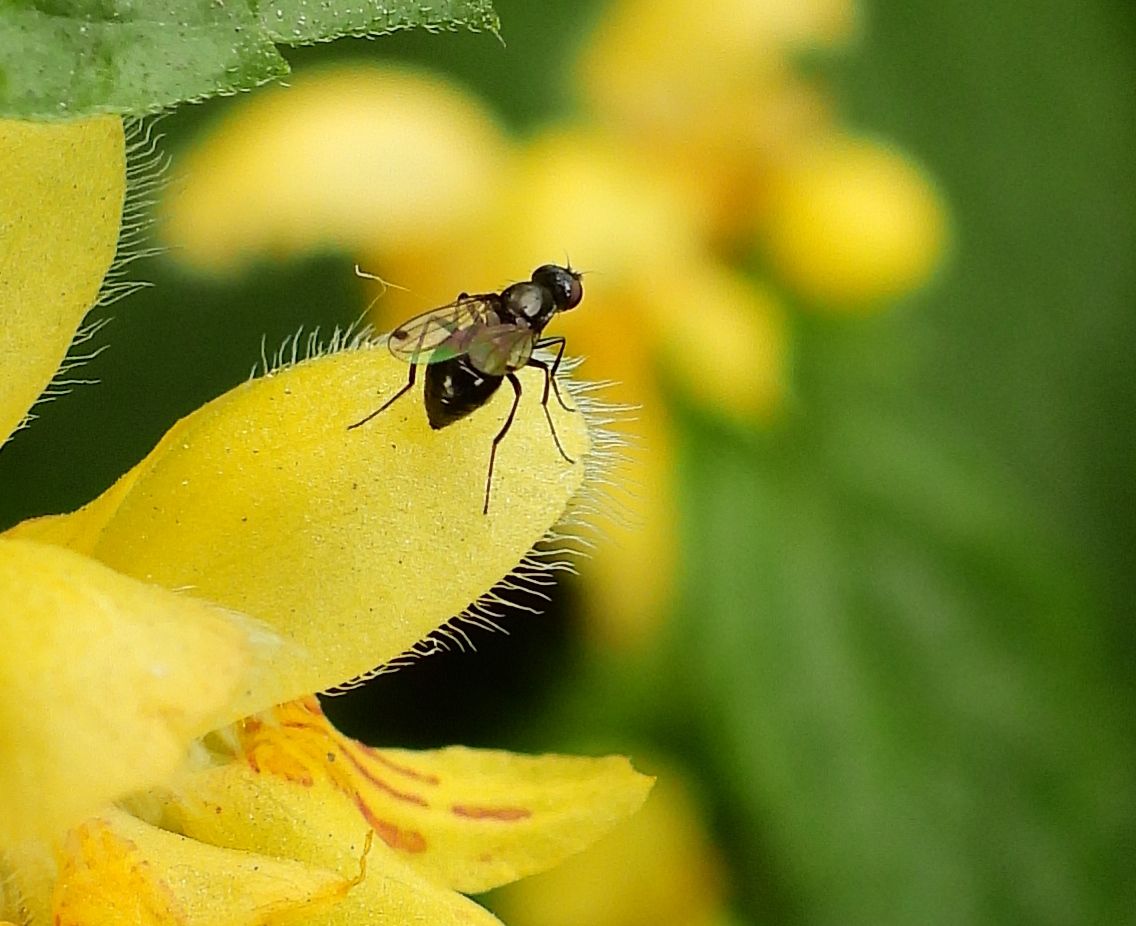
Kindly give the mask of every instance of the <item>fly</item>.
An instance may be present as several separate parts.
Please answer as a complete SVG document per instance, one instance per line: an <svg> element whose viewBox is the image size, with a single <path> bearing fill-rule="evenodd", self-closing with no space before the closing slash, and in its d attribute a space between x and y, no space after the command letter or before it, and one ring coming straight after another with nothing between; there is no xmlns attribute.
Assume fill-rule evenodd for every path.
<svg viewBox="0 0 1136 926"><path fill-rule="evenodd" d="M550 390L564 410L574 412L562 400L555 378L566 346L565 337L542 337L543 329L555 314L577 307L583 296L581 275L572 269L548 263L534 270L529 281L512 284L499 293L462 294L453 302L432 309L406 321L392 331L387 342L392 355L410 364L407 383L378 409L350 426L348 430L360 427L385 410L415 385L418 364L426 365L424 399L428 422L433 429L442 429L486 404L504 380L511 384L515 397L505 422L492 441L482 514L488 514L492 476L497 448L510 429L523 391L516 372L527 365L541 369L545 378L541 403L559 454L569 463L574 463L562 447L548 408ZM532 355L536 348L555 350L551 364Z"/></svg>

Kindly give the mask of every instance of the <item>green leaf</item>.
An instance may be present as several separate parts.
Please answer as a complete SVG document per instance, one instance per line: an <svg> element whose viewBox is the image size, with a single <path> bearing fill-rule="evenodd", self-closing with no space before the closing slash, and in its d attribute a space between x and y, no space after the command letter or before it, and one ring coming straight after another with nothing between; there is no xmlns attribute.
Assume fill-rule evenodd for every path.
<svg viewBox="0 0 1136 926"><path fill-rule="evenodd" d="M245 3L216 4L207 0L137 4L124 0L39 2L9 2L0 7L0 113L7 117L40 119L63 118L100 112L143 113L158 110L173 103L251 87L287 72L287 67Z"/></svg>
<svg viewBox="0 0 1136 926"><path fill-rule="evenodd" d="M775 433L751 446L694 430L687 448L688 603L674 637L685 702L676 709L712 747L725 810L746 883L775 882L796 907L791 921L809 923L1063 924L1112 921L1104 884L1124 876L1125 824L1134 805L1124 782L1136 757L1124 738L1123 706L1098 676L1107 650L1090 632L1095 604L1059 542L1045 531L1020 484L973 447L966 426L894 392L911 331L887 321L804 326L798 337L800 410Z"/></svg>
<svg viewBox="0 0 1136 926"><path fill-rule="evenodd" d="M461 0L429 6L405 1L381 3L376 0L285 0L278 4L251 4L246 0L146 0L0 0L0 117L32 119L69 118L103 112L138 114L155 112L181 102L248 89L289 72L274 42L293 44L327 40L344 35L377 35L417 26L432 30L464 26L496 32L497 18L486 0Z"/></svg>
<svg viewBox="0 0 1136 926"><path fill-rule="evenodd" d="M447 0L429 5L410 2L359 4L347 2L311 2L307 0L280 0L261 6L260 17L262 27L274 41L284 44L305 44L345 35L372 37L409 28L420 27L429 31L452 30L460 27L497 34L500 23L491 3L486 0Z"/></svg>

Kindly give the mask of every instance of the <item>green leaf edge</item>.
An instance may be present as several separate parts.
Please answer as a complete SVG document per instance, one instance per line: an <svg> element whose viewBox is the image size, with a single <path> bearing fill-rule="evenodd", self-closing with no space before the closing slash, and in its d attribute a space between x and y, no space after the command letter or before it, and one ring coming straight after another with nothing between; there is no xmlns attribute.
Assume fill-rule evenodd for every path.
<svg viewBox="0 0 1136 926"><path fill-rule="evenodd" d="M137 15L132 4L116 5L120 0L53 0L17 0L0 4L0 118L51 122L102 114L138 116L162 112L178 104L250 90L291 72L275 46L312 44L349 36L375 38L416 27L431 31L487 31L499 38L500 21L489 0L448 0L428 6L405 0L390 4L375 0L337 0L342 9L333 9L325 0L308 6L307 0L283 0L270 4L247 0L224 7L193 0L145 7L146 20ZM215 55L185 52L184 57L164 56L162 40L178 28L186 38L183 47L204 47ZM165 75L151 97L147 69ZM133 40L149 30L153 41L148 45ZM90 65L89 77L75 77Z"/></svg>

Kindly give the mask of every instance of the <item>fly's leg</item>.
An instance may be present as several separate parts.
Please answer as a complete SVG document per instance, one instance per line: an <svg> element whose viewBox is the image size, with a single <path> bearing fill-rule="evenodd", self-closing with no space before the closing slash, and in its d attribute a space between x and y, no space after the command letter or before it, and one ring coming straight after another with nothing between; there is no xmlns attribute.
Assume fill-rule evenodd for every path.
<svg viewBox="0 0 1136 926"><path fill-rule="evenodd" d="M559 361L559 354L551 369L544 361L536 358L530 358L525 366L533 366L541 369L545 377L545 382L541 404L557 448L563 458L572 465L576 461L567 455L560 442L548 408L549 384L555 382L554 377L556 367ZM561 339L561 354L563 350L563 339Z"/></svg>
<svg viewBox="0 0 1136 926"><path fill-rule="evenodd" d="M483 515L487 515L490 497L491 483L497 447L511 427L521 397L522 391L520 382L512 372L506 374L515 394L513 403L509 413L502 427L493 440L487 476L483 511Z"/></svg>
<svg viewBox="0 0 1136 926"><path fill-rule="evenodd" d="M409 368L408 382L378 409L357 422L348 426L347 430L351 430L359 427L365 424L392 405L398 399L413 387L415 382L417 366L412 363Z"/></svg>
<svg viewBox="0 0 1136 926"><path fill-rule="evenodd" d="M556 376L566 345L566 338L554 336L538 340L534 346L540 348L548 348L556 344L556 355L551 370L547 372L544 395L543 404L547 405L549 387L550 383L557 400L563 409L574 414L578 409L568 407L561 397L557 383ZM543 365L531 358L528 363L532 365Z"/></svg>

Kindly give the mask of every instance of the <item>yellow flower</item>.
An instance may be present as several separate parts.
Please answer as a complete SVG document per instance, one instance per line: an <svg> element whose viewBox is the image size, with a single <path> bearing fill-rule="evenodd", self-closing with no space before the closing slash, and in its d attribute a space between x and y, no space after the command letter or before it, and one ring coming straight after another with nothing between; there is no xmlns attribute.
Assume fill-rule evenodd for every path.
<svg viewBox="0 0 1136 926"><path fill-rule="evenodd" d="M406 368L366 342L354 342L247 382L176 423L146 458L80 511L24 522L0 536L0 624L8 641L0 663L0 922L78 924L497 922L465 896L546 868L583 847L642 803L650 783L621 758L529 757L456 748L422 753L369 749L338 734L325 720L310 693L346 682L406 653L509 572L568 509L601 449L582 416L555 412L561 443L580 464L566 464L549 439L540 403L525 402L498 456L489 515L481 514L486 447L505 409L499 400L454 427L433 433L412 401L357 430L347 430L403 381ZM111 261L122 211L125 144L118 120L103 118L52 126L0 122L0 193L18 206L0 229L0 338L6 365L0 412L11 431L48 381Z"/></svg>
<svg viewBox="0 0 1136 926"><path fill-rule="evenodd" d="M619 483L634 486L624 502L629 512L626 522L607 525L594 557L581 564L583 594L591 630L599 646L635 647L648 640L671 601L678 564L670 418L662 384L667 378L723 417L747 424L773 416L783 395L786 358L780 306L775 298L707 252L697 236L699 223L681 192L628 159L625 148L583 124L548 129L518 151L496 204L427 248L375 248L366 262L410 292L392 290L371 309L382 328L415 311L413 293L428 293L441 302L465 288L494 289L510 278L508 268L537 266L542 254L563 253L586 272L587 305L557 320L556 328L599 378L612 381L611 396L637 409L631 429L642 448L617 475Z"/></svg>

